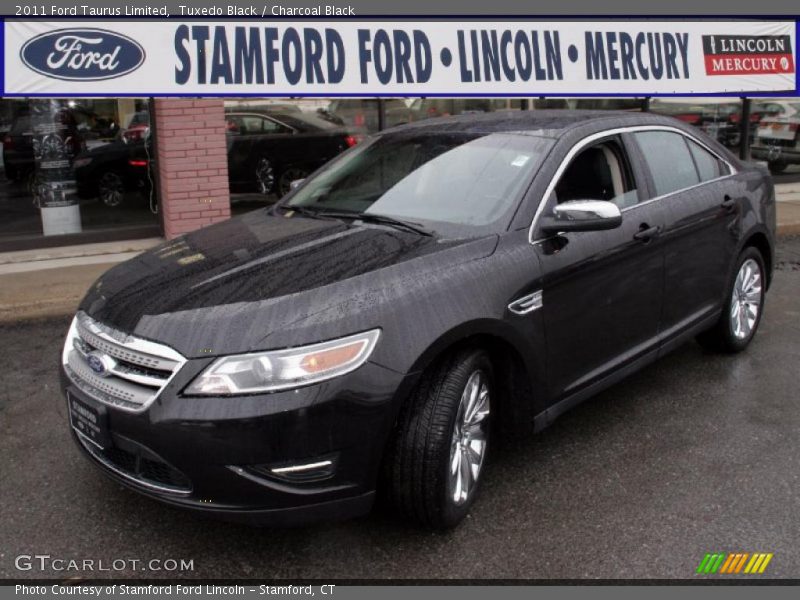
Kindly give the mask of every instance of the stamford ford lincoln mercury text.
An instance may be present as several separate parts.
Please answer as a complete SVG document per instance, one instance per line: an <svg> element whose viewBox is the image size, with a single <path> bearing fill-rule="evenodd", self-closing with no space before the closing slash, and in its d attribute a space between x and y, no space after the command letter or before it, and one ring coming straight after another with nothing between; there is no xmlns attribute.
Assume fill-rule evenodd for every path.
<svg viewBox="0 0 800 600"><path fill-rule="evenodd" d="M488 451L499 439L541 429L569 408L694 337L705 346L730 353L745 349L757 331L773 267L775 212L773 184L762 167L741 162L722 145L676 119L649 114L564 111L524 111L518 114L469 115L402 126L364 140L305 179L277 204L172 240L108 271L91 287L71 325L63 352L62 378L73 435L86 456L115 480L161 501L226 518L284 524L365 514L379 494L408 517L432 528L451 527L464 518L476 496Z"/></svg>

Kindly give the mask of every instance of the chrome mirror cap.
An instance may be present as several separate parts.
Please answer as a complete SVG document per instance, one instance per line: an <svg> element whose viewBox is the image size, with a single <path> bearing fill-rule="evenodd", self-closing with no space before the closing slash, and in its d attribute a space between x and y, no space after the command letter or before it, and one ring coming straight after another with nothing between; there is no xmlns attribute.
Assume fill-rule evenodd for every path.
<svg viewBox="0 0 800 600"><path fill-rule="evenodd" d="M620 226L622 222L622 214L618 206L612 202L599 200L574 200L555 205L552 216L542 218L541 227L545 233L553 233L573 231L592 231L613 229Z"/></svg>

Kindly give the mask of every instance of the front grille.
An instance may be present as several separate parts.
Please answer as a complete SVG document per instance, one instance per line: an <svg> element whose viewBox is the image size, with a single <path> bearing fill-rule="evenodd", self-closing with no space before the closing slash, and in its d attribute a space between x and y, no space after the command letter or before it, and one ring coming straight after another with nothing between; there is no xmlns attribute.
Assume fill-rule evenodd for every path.
<svg viewBox="0 0 800 600"><path fill-rule="evenodd" d="M185 475L167 463L155 456L150 451L136 452L115 446L109 448L101 449L85 439L79 432L78 438L85 449L103 465L119 475L149 489L176 494L189 494L191 490L191 483Z"/></svg>
<svg viewBox="0 0 800 600"><path fill-rule="evenodd" d="M83 312L79 312L74 319L65 343L62 361L69 380L86 394L102 403L133 412L143 411L149 406L186 361L181 355L169 347L123 333L93 320Z"/></svg>

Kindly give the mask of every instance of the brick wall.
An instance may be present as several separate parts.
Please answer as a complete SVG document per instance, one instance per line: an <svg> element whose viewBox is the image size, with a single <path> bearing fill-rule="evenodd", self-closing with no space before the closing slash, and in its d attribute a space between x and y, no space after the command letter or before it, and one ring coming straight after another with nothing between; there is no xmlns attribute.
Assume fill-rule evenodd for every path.
<svg viewBox="0 0 800 600"><path fill-rule="evenodd" d="M230 214L230 204L226 150L226 132L223 101L219 99L185 99L155 98L154 107L157 141L157 160L160 183L160 204L163 215L165 238L171 239L179 235L228 218Z"/></svg>

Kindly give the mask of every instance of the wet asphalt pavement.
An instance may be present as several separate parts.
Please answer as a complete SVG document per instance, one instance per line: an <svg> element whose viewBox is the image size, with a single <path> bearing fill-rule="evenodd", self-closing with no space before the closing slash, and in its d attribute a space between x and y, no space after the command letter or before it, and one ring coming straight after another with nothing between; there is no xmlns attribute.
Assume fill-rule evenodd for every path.
<svg viewBox="0 0 800 600"><path fill-rule="evenodd" d="M56 366L68 318L0 326L4 363L0 371L0 578L110 576L113 572L15 570L15 557L22 554L48 554L55 558L103 560L106 567L115 559L192 559L194 570L178 572L123 570L115 575L140 577L357 578L691 578L705 552L774 552L767 576L800 578L800 403L798 391L800 356L800 238L783 238L779 250L778 267L760 331L748 351L735 357L706 354L693 342L560 418L552 427L515 450L496 451L490 461L482 493L468 520L454 532L437 534L417 530L381 511L356 521L297 529L271 530L210 521L152 502L106 479L74 447L68 433L65 406L57 387Z"/></svg>

